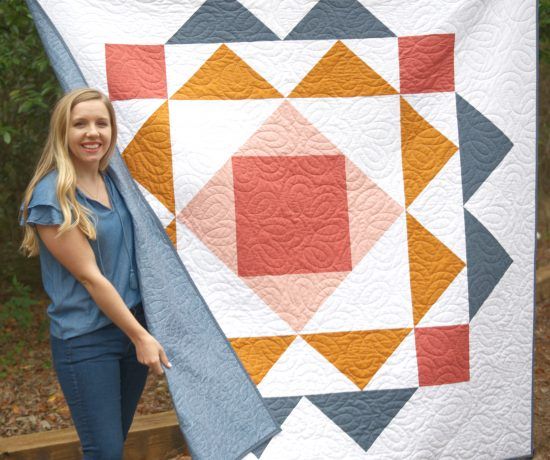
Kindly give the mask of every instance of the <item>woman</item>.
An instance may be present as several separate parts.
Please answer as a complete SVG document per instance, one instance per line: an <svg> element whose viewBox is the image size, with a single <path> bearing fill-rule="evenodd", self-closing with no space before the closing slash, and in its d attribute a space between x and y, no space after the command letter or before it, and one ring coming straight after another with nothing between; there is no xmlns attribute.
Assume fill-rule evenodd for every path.
<svg viewBox="0 0 550 460"><path fill-rule="evenodd" d="M161 375L163 366L171 367L162 347L148 332L143 312L134 251L134 239L131 218L122 197L108 174L109 161L115 147L117 131L114 109L105 95L93 89L79 89L66 94L57 104L51 118L49 135L35 172L26 190L22 207L21 224L25 226L21 250L28 256L40 255L42 277L45 290L52 301L47 310L51 321L50 335L53 364L81 442L84 458L121 459L125 440L139 399L145 384L148 368Z"/></svg>

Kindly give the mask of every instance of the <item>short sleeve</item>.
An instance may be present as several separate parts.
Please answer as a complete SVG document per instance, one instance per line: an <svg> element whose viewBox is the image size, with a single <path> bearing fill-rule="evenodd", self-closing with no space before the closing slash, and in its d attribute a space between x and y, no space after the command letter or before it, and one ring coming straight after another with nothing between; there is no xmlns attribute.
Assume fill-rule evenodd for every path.
<svg viewBox="0 0 550 460"><path fill-rule="evenodd" d="M54 225L63 223L63 216L61 212L52 206L48 205L37 205L30 208L29 206L26 222L28 224Z"/></svg>
<svg viewBox="0 0 550 460"><path fill-rule="evenodd" d="M27 211L27 219L25 220L21 211L20 225L31 224L54 225L58 225L63 223L63 215L60 208L59 202L56 195L56 189L57 171L52 171L42 178L36 185L31 198Z"/></svg>

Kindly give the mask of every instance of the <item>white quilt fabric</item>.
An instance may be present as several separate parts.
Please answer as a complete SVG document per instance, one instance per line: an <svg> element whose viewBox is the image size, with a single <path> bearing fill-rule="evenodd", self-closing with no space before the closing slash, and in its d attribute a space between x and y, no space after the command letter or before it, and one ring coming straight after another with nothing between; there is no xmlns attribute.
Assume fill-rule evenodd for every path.
<svg viewBox="0 0 550 460"><path fill-rule="evenodd" d="M120 126L119 149L138 185L176 245L177 251L213 314L283 430L246 459L508 458L529 455L532 450L532 395L536 181L536 2L532 0L242 0L130 1L42 0L38 1L63 39L88 83L112 96Z"/></svg>

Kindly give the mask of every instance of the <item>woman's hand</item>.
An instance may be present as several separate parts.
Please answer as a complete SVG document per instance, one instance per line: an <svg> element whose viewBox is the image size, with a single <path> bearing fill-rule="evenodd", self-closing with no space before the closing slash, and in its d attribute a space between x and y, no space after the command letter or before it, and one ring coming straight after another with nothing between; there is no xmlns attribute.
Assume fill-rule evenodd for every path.
<svg viewBox="0 0 550 460"><path fill-rule="evenodd" d="M138 361L147 366L157 375L162 375L164 371L163 370L161 364L168 368L171 368L171 364L166 355L163 348L157 340L149 333L146 333L134 341L134 344L136 348L136 353Z"/></svg>

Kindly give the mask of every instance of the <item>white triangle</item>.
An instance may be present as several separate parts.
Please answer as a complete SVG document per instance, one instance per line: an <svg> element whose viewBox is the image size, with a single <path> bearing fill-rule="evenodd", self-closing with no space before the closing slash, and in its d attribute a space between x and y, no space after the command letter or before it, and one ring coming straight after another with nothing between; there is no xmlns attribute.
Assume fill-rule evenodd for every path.
<svg viewBox="0 0 550 460"><path fill-rule="evenodd" d="M399 84L400 80L399 69L398 40L396 36L386 38L378 38L342 40L344 44L385 80L399 93Z"/></svg>
<svg viewBox="0 0 550 460"><path fill-rule="evenodd" d="M294 331L245 284L199 240L193 232L184 225L176 220L178 253L217 321L228 338L285 335L295 335Z"/></svg>
<svg viewBox="0 0 550 460"><path fill-rule="evenodd" d="M206 183L265 121L277 108L282 102L278 99L266 99L264 100L247 100L177 101L173 100L169 101L173 167L176 207L177 212L184 208L195 195Z"/></svg>
<svg viewBox="0 0 550 460"><path fill-rule="evenodd" d="M371 179L400 205L405 206L402 165L399 96L385 96L383 97L353 98L293 99L292 104L301 113Z"/></svg>
<svg viewBox="0 0 550 460"><path fill-rule="evenodd" d="M291 41L287 42L278 42L275 47L272 42L251 42L231 43L227 45L240 57L280 92L286 96L295 88L330 48L334 43L330 41Z"/></svg>
<svg viewBox="0 0 550 460"><path fill-rule="evenodd" d="M459 146L458 131L458 126L456 110L456 94L453 92L439 92L435 93L422 93L402 96L412 106L415 111L436 129L458 147Z"/></svg>
<svg viewBox="0 0 550 460"><path fill-rule="evenodd" d="M240 0L241 3L270 29L282 39L284 39L302 18L314 7L316 2L311 0Z"/></svg>
<svg viewBox="0 0 550 460"><path fill-rule="evenodd" d="M496 239L516 264L521 263L522 269L532 271L534 244L535 220L536 208L534 203L535 185L535 176L534 163L536 159L535 155L528 155L518 146L514 146L508 154L467 202L464 206Z"/></svg>
<svg viewBox="0 0 550 460"><path fill-rule="evenodd" d="M366 454L364 450L337 425L328 418L325 414L306 398L304 397L299 402L282 425L282 432L273 437L261 456L261 460L343 460L363 460Z"/></svg>
<svg viewBox="0 0 550 460"><path fill-rule="evenodd" d="M492 409L490 413L498 419L511 408L502 409L502 404L508 401L510 389L502 389L503 383L494 381L492 372L487 372L494 364L486 363L483 377L478 385L483 387L482 391L472 394L476 389L472 381L453 384L423 387L419 388L379 435L369 449L365 458L374 460L395 458L404 459L455 459L472 458L472 451L480 452L476 447L478 442L485 447L484 442L488 438L497 444L505 436L504 431L496 438L487 425L487 410ZM472 437L465 441L467 448L462 456L445 448L464 428L469 426L473 421L480 432L475 445L471 441ZM510 458L505 455L501 456L490 455L495 445L483 450L487 455L474 455L473 458L493 459L498 458ZM477 412L472 410L473 405L479 406L479 419L473 420L471 416ZM529 416L525 413L526 421ZM495 355L490 355L493 360ZM517 418L513 421L517 424ZM500 423L496 420L495 425Z"/></svg>
<svg viewBox="0 0 550 460"><path fill-rule="evenodd" d="M429 327L455 325L468 324L469 320L468 285L467 274L467 267L464 267L451 284L442 294L433 306L426 313L417 326L418 327Z"/></svg>
<svg viewBox="0 0 550 460"><path fill-rule="evenodd" d="M410 287L406 225L404 212L380 239L319 309L304 328L302 333L312 333L403 328L413 327L412 306Z"/></svg>
<svg viewBox="0 0 550 460"><path fill-rule="evenodd" d="M352 382L331 363L300 337L297 337L257 386L263 397L297 396L307 394L319 394L358 391L358 387Z"/></svg>
<svg viewBox="0 0 550 460"><path fill-rule="evenodd" d="M138 182L135 181L139 189L161 222L164 228L168 226L174 218L174 216L157 198Z"/></svg>
<svg viewBox="0 0 550 460"><path fill-rule="evenodd" d="M456 152L427 186L408 208L409 213L416 219L430 232L459 257L462 261L466 261L465 230L461 174L460 159L460 152Z"/></svg>
<svg viewBox="0 0 550 460"><path fill-rule="evenodd" d="M168 97L172 97L199 69L211 56L220 46L220 44L206 43L208 44L176 44L172 45L168 44L164 46L165 52L166 71L167 83Z"/></svg>
<svg viewBox="0 0 550 460"><path fill-rule="evenodd" d="M413 329L403 341L386 361L369 382L363 391L419 387L418 376L418 370L414 331Z"/></svg>
<svg viewBox="0 0 550 460"><path fill-rule="evenodd" d="M118 131L117 142L117 146L122 154L128 145L142 126L149 118L167 100L161 99L131 99L133 100L114 101L113 105L116 114Z"/></svg>

